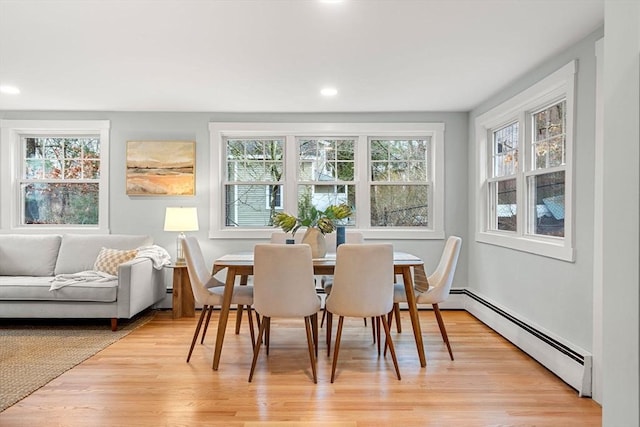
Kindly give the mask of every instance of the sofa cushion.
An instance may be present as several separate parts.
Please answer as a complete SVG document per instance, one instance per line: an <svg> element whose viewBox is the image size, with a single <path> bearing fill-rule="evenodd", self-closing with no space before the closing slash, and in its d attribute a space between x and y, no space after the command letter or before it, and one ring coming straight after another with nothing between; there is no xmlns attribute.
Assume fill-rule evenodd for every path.
<svg viewBox="0 0 640 427"><path fill-rule="evenodd" d="M99 271L116 276L118 275L118 269L119 265L133 259L137 254L137 250L122 250L106 248L102 247L99 253L94 264L94 270Z"/></svg>
<svg viewBox="0 0 640 427"><path fill-rule="evenodd" d="M84 282L72 284L50 292L52 277L4 276L0 278L0 300L25 301L69 301L112 302L116 301L117 297L118 279L102 282Z"/></svg>
<svg viewBox="0 0 640 427"><path fill-rule="evenodd" d="M76 273L82 271L92 270L98 255L102 247L114 249L126 250L135 249L141 246L147 246L153 244L153 240L150 236L138 235L120 235L114 234L108 235L64 234L62 239L60 250L55 268L55 274L65 274Z"/></svg>
<svg viewBox="0 0 640 427"><path fill-rule="evenodd" d="M53 276L59 250L61 243L61 235L28 235L0 234L0 276Z"/></svg>

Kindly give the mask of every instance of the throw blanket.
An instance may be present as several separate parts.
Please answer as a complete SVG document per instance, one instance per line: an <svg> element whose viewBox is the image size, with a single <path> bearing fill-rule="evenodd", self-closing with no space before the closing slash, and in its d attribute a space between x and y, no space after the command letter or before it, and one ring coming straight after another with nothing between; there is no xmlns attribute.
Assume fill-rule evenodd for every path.
<svg viewBox="0 0 640 427"><path fill-rule="evenodd" d="M76 273L66 274L60 274L54 277L51 281L50 291L54 291L63 287L79 283L88 282L106 282L117 279L117 277L100 271L89 270Z"/></svg>
<svg viewBox="0 0 640 427"><path fill-rule="evenodd" d="M171 264L171 258L168 252L163 248L159 246L155 245L145 246L137 248L137 253L136 258L147 258L151 259L154 269L161 270L165 266Z"/></svg>

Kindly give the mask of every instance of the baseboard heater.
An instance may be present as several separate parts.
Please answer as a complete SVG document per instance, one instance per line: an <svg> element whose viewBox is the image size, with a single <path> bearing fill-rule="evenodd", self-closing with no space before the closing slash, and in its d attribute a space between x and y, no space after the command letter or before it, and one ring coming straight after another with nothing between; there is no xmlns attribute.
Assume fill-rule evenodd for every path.
<svg viewBox="0 0 640 427"><path fill-rule="evenodd" d="M536 360L572 387L577 390L580 396L591 397L592 376L592 355L584 350L565 342L539 327L524 320L480 295L468 289L451 289L451 295L458 295L452 299L462 299L464 303L464 309Z"/></svg>

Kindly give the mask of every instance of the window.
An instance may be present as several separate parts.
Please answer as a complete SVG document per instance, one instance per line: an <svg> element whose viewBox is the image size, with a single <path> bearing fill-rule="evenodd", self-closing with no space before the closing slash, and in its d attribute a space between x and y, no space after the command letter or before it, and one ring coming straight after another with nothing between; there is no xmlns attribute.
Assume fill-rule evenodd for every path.
<svg viewBox="0 0 640 427"><path fill-rule="evenodd" d="M108 121L19 121L5 120L1 122L2 132L2 143L0 149L0 160L2 167L0 186L3 200L12 201L3 205L0 212L3 229L39 230L48 229L69 229L108 230L108 196Z"/></svg>
<svg viewBox="0 0 640 427"><path fill-rule="evenodd" d="M476 240L573 262L572 181L573 110L575 63L572 62L525 91L477 118L476 125L479 170L478 187L480 191Z"/></svg>
<svg viewBox="0 0 640 427"><path fill-rule="evenodd" d="M212 174L211 223L210 237L241 238L266 238L273 232L271 219L276 212L284 210L293 214L310 206L323 210L329 205L347 203L353 212L346 225L359 229L369 238L440 238L444 237L443 222L443 145L444 125L438 124L391 123L385 124L341 123L210 123L212 164L225 173Z"/></svg>

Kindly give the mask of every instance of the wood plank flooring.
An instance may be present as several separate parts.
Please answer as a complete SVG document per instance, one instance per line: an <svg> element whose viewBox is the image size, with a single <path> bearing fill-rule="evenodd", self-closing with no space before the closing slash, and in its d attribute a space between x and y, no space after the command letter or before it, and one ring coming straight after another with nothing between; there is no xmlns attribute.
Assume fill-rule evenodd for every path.
<svg viewBox="0 0 640 427"><path fill-rule="evenodd" d="M346 319L336 383L330 384L331 360L321 339L318 367L318 385L312 383L303 320L272 320L270 356L261 351L252 384L247 382L252 354L246 318L239 335L234 334L235 321L229 321L219 371L211 370L217 311L213 318L204 345L197 344L190 363L185 362L196 319L192 318L172 319L170 311L159 311L155 319L63 375L0 414L0 426L241 426L245 427L302 426L356 427L367 426L601 426L601 407L589 398L579 398L576 392L539 364L464 311L444 311L443 315L456 361L450 361L431 311L420 311L427 356L427 368L420 368L407 311L402 313L403 333L393 333L403 380L395 379L391 357L378 357L369 327L364 327L362 319Z"/></svg>

